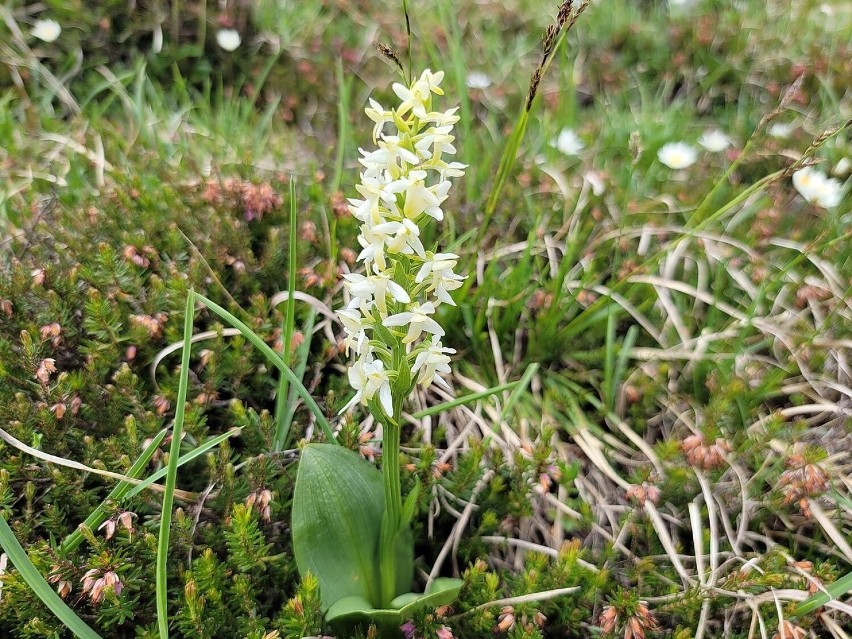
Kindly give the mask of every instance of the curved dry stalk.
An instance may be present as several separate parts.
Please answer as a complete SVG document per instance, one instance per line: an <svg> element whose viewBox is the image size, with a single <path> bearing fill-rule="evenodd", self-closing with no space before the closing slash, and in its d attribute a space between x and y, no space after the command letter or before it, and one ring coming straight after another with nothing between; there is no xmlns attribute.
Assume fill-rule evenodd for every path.
<svg viewBox="0 0 852 639"><path fill-rule="evenodd" d="M441 567L444 561L452 550L454 563L456 562L455 557L461 537L462 532L466 526L474 510L476 496L484 489L495 475L495 470L488 470L480 479L474 487L471 494L470 500L462 513L462 517L456 521L451 532L447 538L430 572L425 589L427 593L434 580L440 572Z"/></svg>
<svg viewBox="0 0 852 639"><path fill-rule="evenodd" d="M41 460L61 466L137 485L144 483L145 481L110 471L97 469L75 461L50 454L31 447L22 442L0 427L0 439L17 449ZM175 496L186 501L195 501L198 496L194 493L175 489ZM147 486L156 492L164 492L164 486L153 483Z"/></svg>

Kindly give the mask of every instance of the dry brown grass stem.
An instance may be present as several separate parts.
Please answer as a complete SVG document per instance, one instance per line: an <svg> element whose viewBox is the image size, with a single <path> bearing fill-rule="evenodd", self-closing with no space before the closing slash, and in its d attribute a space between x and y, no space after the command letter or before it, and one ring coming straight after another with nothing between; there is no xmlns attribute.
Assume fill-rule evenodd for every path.
<svg viewBox="0 0 852 639"><path fill-rule="evenodd" d="M515 547L522 550L544 554L553 558L557 558L561 554L559 549L539 544L521 539L499 536L484 536L480 539L487 543L498 545L503 545L511 547ZM600 569L594 564L578 558L576 563L593 572L599 572Z"/></svg>
<svg viewBox="0 0 852 639"><path fill-rule="evenodd" d="M454 574L458 574L458 569L456 556L461 537L474 511L475 500L479 493L484 490L495 475L495 471L489 469L483 475L472 490L470 499L461 516L456 522L453 527L436 559L428 578L426 586L427 591L439 573L446 558L451 553L454 566Z"/></svg>
<svg viewBox="0 0 852 639"><path fill-rule="evenodd" d="M47 453L31 447L25 444L0 427L0 439L20 451L47 462L61 466L137 485L145 481L117 473L91 467L75 461ZM196 501L199 495L175 488L175 497L188 502ZM155 492L163 492L164 486L153 483L147 487Z"/></svg>
<svg viewBox="0 0 852 639"><path fill-rule="evenodd" d="M450 621L472 614L478 611L496 607L513 606L540 601L545 601L570 594L579 591L581 587L567 587L565 588L556 589L496 600L479 605L451 618Z"/></svg>

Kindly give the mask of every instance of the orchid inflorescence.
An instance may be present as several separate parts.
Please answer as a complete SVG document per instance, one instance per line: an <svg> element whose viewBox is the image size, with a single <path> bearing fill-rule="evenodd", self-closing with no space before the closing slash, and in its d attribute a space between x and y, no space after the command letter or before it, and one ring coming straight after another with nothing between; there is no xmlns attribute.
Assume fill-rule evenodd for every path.
<svg viewBox="0 0 852 639"><path fill-rule="evenodd" d="M427 70L409 86L397 83L391 88L402 102L390 111L371 98L366 114L374 123L373 140L379 148L371 150L360 149L363 168L356 188L362 198L349 198L349 210L361 223L358 241L363 249L357 258L364 263L366 274L346 274L345 285L352 298L344 309L337 312L345 328L345 348L358 356L349 369L349 380L356 393L341 413L358 403L369 405L375 401L386 417L395 417L395 400L401 402L418 382L426 388L435 382L447 386L441 375L449 373L450 354L456 351L441 344L445 332L433 317L440 304L455 305L449 293L461 286L465 277L454 273L459 255L425 250L420 234L430 220L443 221L442 207L451 186L450 178L462 176L466 167L462 163L445 161L444 156L454 154L452 127L459 119L455 108L442 112L432 110L432 95L444 95L439 85L445 74ZM388 135L385 131L389 124L396 129Z"/></svg>

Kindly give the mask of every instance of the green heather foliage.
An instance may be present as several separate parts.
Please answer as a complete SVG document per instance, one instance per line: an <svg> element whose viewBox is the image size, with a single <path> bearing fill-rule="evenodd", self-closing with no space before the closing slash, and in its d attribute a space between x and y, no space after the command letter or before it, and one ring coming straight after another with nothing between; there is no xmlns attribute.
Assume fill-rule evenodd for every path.
<svg viewBox="0 0 852 639"><path fill-rule="evenodd" d="M404 628L418 638L621 637L638 623L644 637L842 637L849 632L851 545L852 215L849 180L852 56L852 20L845 2L605 1L592 3L553 51L534 100L528 100L528 80L542 59L541 32L555 18L552 3L429 0L409 5L412 67L443 70L447 105L460 103L456 158L469 165L445 208L454 213L421 239L460 255L458 271L472 276L440 313L444 344L457 350L450 380L461 403L435 391L419 392L403 409L399 459L402 495L413 494L414 590L422 593L429 578L459 577L465 582L454 604L415 610ZM396 68L373 45L387 42L407 67L409 44L402 3L356 1L10 2L0 6L0 514L0 540L11 562L0 562L0 638L71 639L59 616L74 614L103 639L161 639L155 584L164 482L171 451L180 451L165 570L170 638L267 639L402 637L402 629L327 624L319 578L298 571L290 524L298 462L307 443L328 443L317 417L252 342L207 305L196 303L181 438L173 442L186 300L190 290L229 311L286 361L335 428L338 443L380 469L381 439L376 422L337 412L351 398L340 327L325 310L341 307L341 274L356 270L358 225L345 206L358 178L357 149L372 144L361 114L369 96L389 105ZM808 204L790 177L811 159L840 186L837 206ZM658 150L680 140L699 151L695 165L676 171L659 162ZM38 42L29 32L40 17L59 21L63 31L54 43ZM731 136L731 147L713 153L697 143L712 128ZM234 26L243 42L230 54L216 44L216 30ZM566 154L556 144L563 129L572 129L585 147ZM35 571L66 607L44 604ZM287 288L298 293L288 319ZM132 487L157 472L156 486Z"/></svg>

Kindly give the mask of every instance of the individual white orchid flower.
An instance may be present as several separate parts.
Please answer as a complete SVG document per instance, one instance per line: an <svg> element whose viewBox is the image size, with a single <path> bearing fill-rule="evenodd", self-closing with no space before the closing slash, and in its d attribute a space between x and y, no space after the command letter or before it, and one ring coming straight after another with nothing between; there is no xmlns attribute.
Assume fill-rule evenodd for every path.
<svg viewBox="0 0 852 639"><path fill-rule="evenodd" d="M390 316L383 320L384 327L408 327L408 331L402 342L405 344L409 344L417 340L424 331L439 337L445 335L445 331L435 320L430 317L436 310L433 302L427 302L416 307L411 311L407 311Z"/></svg>
<svg viewBox="0 0 852 639"><path fill-rule="evenodd" d="M427 254L427 259L422 265L415 278L415 282L421 283L430 277L430 283L425 290L434 292L436 299L440 302L455 306L455 304L448 292L461 287L463 282L466 278L453 272L457 262L458 256L451 253L437 253L435 254Z"/></svg>
<svg viewBox="0 0 852 639"><path fill-rule="evenodd" d="M356 361L349 369L348 376L351 386L356 390L356 394L340 412L344 412L357 403L367 404L378 393L380 405L387 415L393 415L392 397L389 374L385 369L382 361L374 359L369 354L365 354Z"/></svg>
<svg viewBox="0 0 852 639"><path fill-rule="evenodd" d="M410 296L398 283L394 282L390 273L383 272L376 275L366 276L358 274L350 274L344 275L345 283L353 297L353 302L357 302L359 306L369 306L372 302L383 317L388 314L387 305L388 294L396 302L406 304L411 302Z"/></svg>
<svg viewBox="0 0 852 639"><path fill-rule="evenodd" d="M419 237L420 231L420 227L413 221L409 219L403 219L393 238L388 241L387 246L388 251L392 253L410 254L413 253L422 258L425 256L425 250Z"/></svg>
<svg viewBox="0 0 852 639"><path fill-rule="evenodd" d="M444 76L442 71L434 74L428 69L423 72L420 78L408 87L398 83L393 84L392 89L402 102L397 110L398 116L404 116L410 109L416 117L423 119L427 117L427 107L431 100L431 93L443 96L443 91L438 87Z"/></svg>
<svg viewBox="0 0 852 639"><path fill-rule="evenodd" d="M437 168L440 172L440 177L442 181L452 177L460 177L464 175L464 170L468 166L459 162L454 162L448 163L441 161L433 164L435 165L429 168Z"/></svg>
<svg viewBox="0 0 852 639"><path fill-rule="evenodd" d="M460 120L460 116L458 114L458 107L455 107L445 112L429 112L426 117L421 119L425 122L435 123L438 126L453 126Z"/></svg>
<svg viewBox="0 0 852 639"><path fill-rule="evenodd" d="M443 347L438 337L433 337L427 348L418 352L411 372L418 375L417 383L427 387L435 381L449 389L449 384L437 373L449 374L451 370L449 365L451 361L449 354L457 353L455 349Z"/></svg>
<svg viewBox="0 0 852 639"><path fill-rule="evenodd" d="M357 258L369 264L374 262L379 271L384 271L387 267L384 253L386 245L390 243L395 235L404 227L400 222L383 222L374 225L362 224L362 234L357 238L363 249Z"/></svg>
<svg viewBox="0 0 852 639"><path fill-rule="evenodd" d="M386 170L393 178L398 178L403 172L402 162L412 166L418 164L420 160L415 153L401 145L401 137L383 135L378 143L379 149L369 152L359 149L363 157L359 160L366 169L364 173L368 177L377 177Z"/></svg>
<svg viewBox="0 0 852 639"><path fill-rule="evenodd" d="M442 181L430 187L426 187L423 180L418 180L412 184L407 191L403 212L406 218L414 220L424 213L441 222L444 216L440 206L447 198L451 183L447 181Z"/></svg>
<svg viewBox="0 0 852 639"><path fill-rule="evenodd" d="M427 160L432 159L437 162L441 159L442 154L456 154L456 148L451 144L456 138L449 133L452 129L452 125L445 125L430 128L425 133L418 136L415 143L415 148L418 154L422 159Z"/></svg>
<svg viewBox="0 0 852 639"><path fill-rule="evenodd" d="M365 111L366 115L375 123L372 138L375 144L381 135L385 125L393 122L393 112L385 110L382 105L372 98L369 99L370 106Z"/></svg>
<svg viewBox="0 0 852 639"><path fill-rule="evenodd" d="M363 318L357 309L348 308L339 310L338 309L337 314L343 325L346 335L344 342L345 351L348 356L350 349L353 349L358 356L366 352L365 348L368 344L368 340L363 322Z"/></svg>

